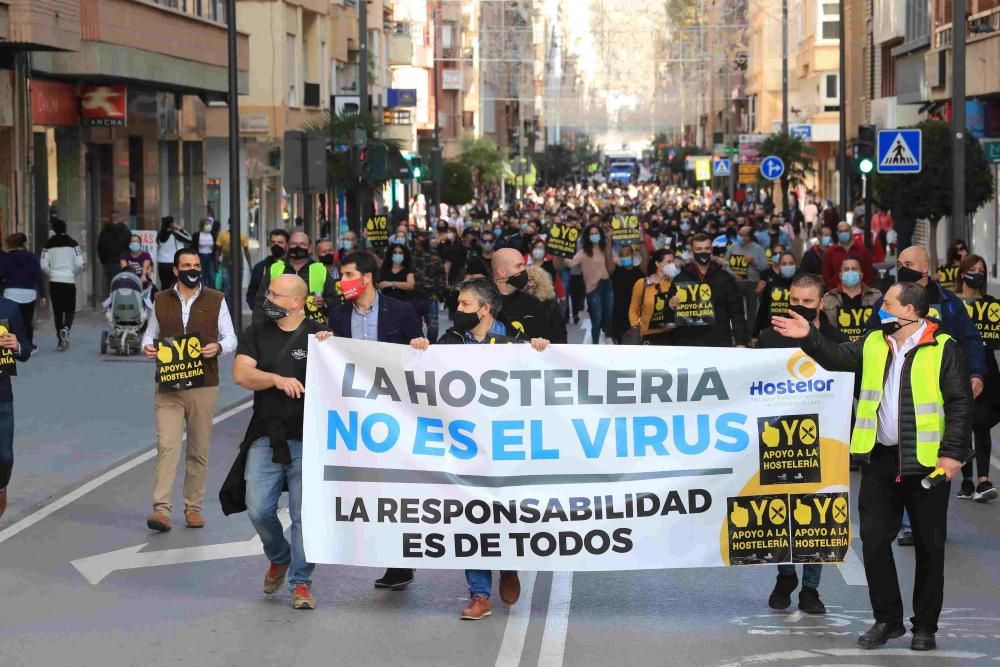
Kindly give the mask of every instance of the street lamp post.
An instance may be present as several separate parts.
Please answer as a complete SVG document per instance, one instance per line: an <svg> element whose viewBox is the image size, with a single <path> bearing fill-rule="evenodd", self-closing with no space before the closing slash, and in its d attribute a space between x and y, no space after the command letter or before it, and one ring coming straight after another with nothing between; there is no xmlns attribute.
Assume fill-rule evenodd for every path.
<svg viewBox="0 0 1000 667"><path fill-rule="evenodd" d="M950 238L954 238L959 234L964 236L967 243L971 243L965 221L965 142L966 122L965 99L966 84L965 78L966 36L966 0L953 0L952 27L952 131L953 138L952 155L952 221Z"/></svg>
<svg viewBox="0 0 1000 667"><path fill-rule="evenodd" d="M242 291L242 262L240 184L238 82L236 11L236 0L227 0L228 89L229 206L230 258L230 283L231 293L228 295L232 318L236 331L241 332L243 328Z"/></svg>

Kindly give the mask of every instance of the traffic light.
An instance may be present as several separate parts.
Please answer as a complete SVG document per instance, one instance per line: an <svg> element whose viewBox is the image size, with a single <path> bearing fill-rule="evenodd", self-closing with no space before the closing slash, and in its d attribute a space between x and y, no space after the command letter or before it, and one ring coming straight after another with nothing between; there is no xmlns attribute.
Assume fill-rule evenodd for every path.
<svg viewBox="0 0 1000 667"><path fill-rule="evenodd" d="M389 179L388 156L386 143L378 142L373 142L368 146L367 172L368 178L374 182L381 182Z"/></svg>
<svg viewBox="0 0 1000 667"><path fill-rule="evenodd" d="M418 155L415 155L409 158L412 176L415 180L420 181L422 180L425 174L425 169L422 161L422 157Z"/></svg>
<svg viewBox="0 0 1000 667"><path fill-rule="evenodd" d="M875 168L876 152L876 126L872 124L861 124L858 128L858 137L856 157L856 165L858 173L863 175L867 175L873 172Z"/></svg>
<svg viewBox="0 0 1000 667"><path fill-rule="evenodd" d="M441 180L443 172L442 152L440 147L433 147L430 152L430 167L431 179L436 182Z"/></svg>

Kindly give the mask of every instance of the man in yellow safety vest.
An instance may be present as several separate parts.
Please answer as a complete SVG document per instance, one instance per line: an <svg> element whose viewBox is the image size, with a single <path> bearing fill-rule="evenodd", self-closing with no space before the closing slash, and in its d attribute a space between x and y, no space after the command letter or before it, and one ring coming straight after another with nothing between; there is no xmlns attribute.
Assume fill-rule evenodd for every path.
<svg viewBox="0 0 1000 667"><path fill-rule="evenodd" d="M827 370L857 372L861 378L857 417L851 438L850 453L862 462L859 508L863 557L875 624L857 640L861 648L870 649L885 645L889 639L904 636L903 607L892 549L893 540L900 529L904 505L911 519L916 550L911 650L936 649L935 635L943 601L945 543L950 482L970 453L973 401L966 361L956 341L940 331L935 321L926 319L931 304L924 288L914 283L901 282L887 290L880 315L881 326L855 342L838 345L828 342L797 313L773 318L773 326L781 335L800 340L801 348Z"/></svg>
<svg viewBox="0 0 1000 667"><path fill-rule="evenodd" d="M306 317L327 325L329 308L337 305L341 302L337 295L336 280L331 277L326 266L311 257L311 241L309 236L301 231L295 231L290 235L286 257L275 260L264 272L256 297L253 312L253 324L264 321L263 306L264 296L271 281L280 275L291 274L299 275L307 284L308 294L305 309Z"/></svg>

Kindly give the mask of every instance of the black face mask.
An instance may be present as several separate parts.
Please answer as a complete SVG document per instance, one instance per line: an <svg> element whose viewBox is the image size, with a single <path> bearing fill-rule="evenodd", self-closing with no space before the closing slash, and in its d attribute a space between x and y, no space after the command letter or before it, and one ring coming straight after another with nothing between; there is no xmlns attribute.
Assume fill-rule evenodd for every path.
<svg viewBox="0 0 1000 667"><path fill-rule="evenodd" d="M897 282L916 282L924 278L925 274L906 266L897 266Z"/></svg>
<svg viewBox="0 0 1000 667"><path fill-rule="evenodd" d="M290 259L299 260L307 258L309 253L308 254L308 249L296 246L293 246L288 249L287 254Z"/></svg>
<svg viewBox="0 0 1000 667"><path fill-rule="evenodd" d="M804 318L807 322L812 323L816 320L818 313L818 308L810 308L800 305L789 306L789 311L794 312Z"/></svg>
<svg viewBox="0 0 1000 667"><path fill-rule="evenodd" d="M323 264L327 266L332 266L334 263L334 258L332 254L328 254L321 257L319 261Z"/></svg>
<svg viewBox="0 0 1000 667"><path fill-rule="evenodd" d="M456 311L453 319L455 326L459 331L466 332L473 330L480 322L480 318L476 312L470 312Z"/></svg>
<svg viewBox="0 0 1000 667"><path fill-rule="evenodd" d="M904 326L920 321L918 320L914 320L902 319L896 318L898 319L880 322L880 328L883 334L887 336L891 335L895 333Z"/></svg>
<svg viewBox="0 0 1000 667"><path fill-rule="evenodd" d="M285 249L281 246L276 244L271 246L270 250L272 258L278 259L282 257L285 253Z"/></svg>
<svg viewBox="0 0 1000 667"><path fill-rule="evenodd" d="M693 254L695 260L698 264L703 266L708 265L712 257L711 252L697 252Z"/></svg>
<svg viewBox="0 0 1000 667"><path fill-rule="evenodd" d="M265 299L262 305L262 310L264 314L269 320L276 321L287 317L288 313L287 311L276 304L268 298Z"/></svg>
<svg viewBox="0 0 1000 667"><path fill-rule="evenodd" d="M980 289L985 285L986 279L985 274L979 273L967 273L962 276L963 282L972 289Z"/></svg>
<svg viewBox="0 0 1000 667"><path fill-rule="evenodd" d="M201 269L189 269L187 270L179 271L178 278L182 284L189 288L195 288L201 283Z"/></svg>
<svg viewBox="0 0 1000 667"><path fill-rule="evenodd" d="M508 285L518 290L523 290L528 283L529 278L526 271L521 271L521 272L509 277L507 280Z"/></svg>

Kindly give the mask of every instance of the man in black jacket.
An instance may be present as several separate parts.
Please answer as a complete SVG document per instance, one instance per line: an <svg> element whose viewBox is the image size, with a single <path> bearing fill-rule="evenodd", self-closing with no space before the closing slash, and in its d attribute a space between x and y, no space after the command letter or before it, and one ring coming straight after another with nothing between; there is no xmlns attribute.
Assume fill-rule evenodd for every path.
<svg viewBox="0 0 1000 667"><path fill-rule="evenodd" d="M111 279L120 271L120 257L128 248L131 235L131 231L120 212L115 210L99 234L97 251L99 260L104 269L106 287L110 286Z"/></svg>
<svg viewBox="0 0 1000 667"><path fill-rule="evenodd" d="M514 329L529 338L543 338L547 340L565 339L565 324L562 320L552 321L549 310L540 300L524 291L528 283L528 274L523 255L518 251L511 248L503 248L495 252L491 262L494 282L502 298L502 310L506 319Z"/></svg>
<svg viewBox="0 0 1000 667"><path fill-rule="evenodd" d="M937 322L926 319L930 306L927 291L917 284L903 282L888 290L880 316L880 328L852 343L837 345L826 339L798 313L773 318L773 328L781 335L800 340L801 349L828 370L856 372L862 377L857 413L851 441L851 453L862 460L862 477L859 495L860 528L864 563L876 623L857 640L861 648L872 649L905 634L902 602L891 545L901 526L904 505L911 518L916 551L912 650L934 650L937 622L943 605L945 540L950 489L950 481L970 454L973 401L966 361L956 341L938 330Z"/></svg>
<svg viewBox="0 0 1000 667"><path fill-rule="evenodd" d="M276 228L269 233L269 256L255 264L252 269L250 278L246 293L246 302L252 310L257 303L257 296L270 268L275 262L284 258L288 248L290 236L286 229Z"/></svg>
<svg viewBox="0 0 1000 667"><path fill-rule="evenodd" d="M694 260L686 266L674 281L675 294L668 303L677 313L678 325L673 334L672 344L680 346L727 347L746 347L748 343L748 334L742 299L735 279L720 263L713 258L711 250L712 240L708 235L698 233L692 239L691 244ZM691 318L681 317L688 305L696 306L700 302L709 314L705 317Z"/></svg>
<svg viewBox="0 0 1000 667"><path fill-rule="evenodd" d="M498 318L502 308L502 298L493 282L485 278L474 278L458 284L458 304L454 319L455 325L442 335L436 344L503 344L528 342L527 337ZM470 602L459 617L464 620L480 620L491 614L492 571L486 570L466 570L466 577L470 595ZM501 571L499 590L501 600L509 605L516 603L520 594L520 584L517 571ZM541 338L532 338L529 343L536 351L543 351L550 342ZM411 346L417 349L426 349L430 342L422 338L411 342Z"/></svg>
<svg viewBox="0 0 1000 667"><path fill-rule="evenodd" d="M799 273L792 282L789 291L789 310L800 315L827 340L834 344L848 343L850 339L823 316L820 308L825 288L821 275ZM825 614L826 609L817 593L822 571L822 564L803 564L802 587L799 594L798 609L811 614ZM799 581L794 565L778 565L778 575L768 603L772 609L781 610L787 609L791 603L791 594L798 586ZM760 333L757 343L757 349L768 349L798 347L798 341L783 336L769 326Z"/></svg>

